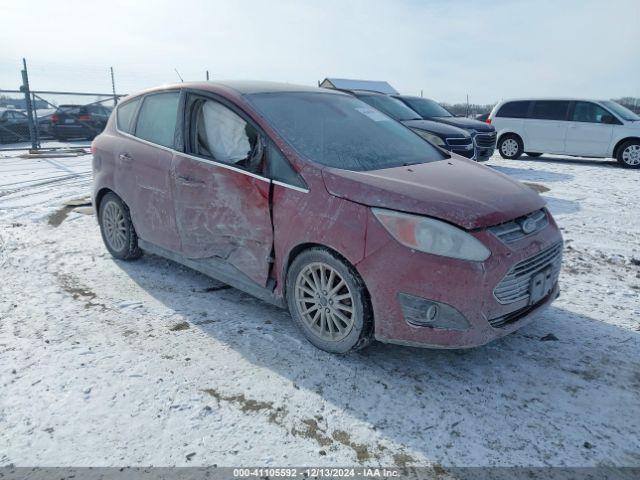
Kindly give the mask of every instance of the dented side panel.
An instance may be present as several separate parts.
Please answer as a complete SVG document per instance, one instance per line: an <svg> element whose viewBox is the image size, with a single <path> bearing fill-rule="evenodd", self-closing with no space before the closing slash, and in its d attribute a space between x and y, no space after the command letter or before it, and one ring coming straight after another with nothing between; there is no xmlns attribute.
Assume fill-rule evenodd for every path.
<svg viewBox="0 0 640 480"><path fill-rule="evenodd" d="M174 158L172 169L175 197L175 217L182 244L182 254L189 259L200 259L215 257L227 261L261 286L267 285L273 239L269 202L269 181L204 160L199 160L177 153Z"/></svg>

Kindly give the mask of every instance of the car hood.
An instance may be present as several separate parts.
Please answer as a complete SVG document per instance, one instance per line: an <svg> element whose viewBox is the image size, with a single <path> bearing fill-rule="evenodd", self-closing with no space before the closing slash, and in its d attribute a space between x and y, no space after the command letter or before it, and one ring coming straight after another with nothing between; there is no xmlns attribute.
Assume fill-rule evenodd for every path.
<svg viewBox="0 0 640 480"><path fill-rule="evenodd" d="M477 120L464 117L434 117L433 120L441 123L465 129L473 129L479 132L491 132L495 131L495 127L489 124Z"/></svg>
<svg viewBox="0 0 640 480"><path fill-rule="evenodd" d="M525 185L489 168L453 154L452 158L429 163L363 172L329 168L323 170L324 181L329 194L369 206L390 209L434 217L470 230L503 223L541 208L546 204L542 197Z"/></svg>
<svg viewBox="0 0 640 480"><path fill-rule="evenodd" d="M427 120L405 120L400 123L402 123L409 128L423 130L440 135L451 137L467 137L471 135L466 130L443 123Z"/></svg>

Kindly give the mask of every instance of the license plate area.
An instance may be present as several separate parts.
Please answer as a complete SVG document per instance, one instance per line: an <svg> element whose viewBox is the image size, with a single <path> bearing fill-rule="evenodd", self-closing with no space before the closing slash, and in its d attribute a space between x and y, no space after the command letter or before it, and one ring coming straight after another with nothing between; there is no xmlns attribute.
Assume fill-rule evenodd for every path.
<svg viewBox="0 0 640 480"><path fill-rule="evenodd" d="M65 124L71 124L75 123L75 120L73 119L65 119Z"/></svg>
<svg viewBox="0 0 640 480"><path fill-rule="evenodd" d="M548 268L537 273L532 277L530 287L530 292L529 305L534 305L551 293L553 287L552 268Z"/></svg>

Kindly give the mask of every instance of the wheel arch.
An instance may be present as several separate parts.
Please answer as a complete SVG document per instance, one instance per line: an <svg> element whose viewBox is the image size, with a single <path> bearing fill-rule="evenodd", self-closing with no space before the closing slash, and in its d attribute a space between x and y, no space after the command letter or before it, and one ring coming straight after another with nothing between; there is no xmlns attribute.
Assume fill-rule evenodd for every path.
<svg viewBox="0 0 640 480"><path fill-rule="evenodd" d="M342 254L334 248L320 243L310 242L305 242L295 246L289 251L286 259L283 263L281 275L282 275L282 296L285 300L287 293L286 288L288 272L292 264L297 257L304 252L313 248L321 248L329 252L350 267L360 278L364 287L364 295L369 303L370 301L370 294L363 277L362 276L354 264L350 261Z"/></svg>
<svg viewBox="0 0 640 480"><path fill-rule="evenodd" d="M502 139L506 136L514 136L519 138L523 145L524 147L524 141L522 136L516 132L507 130L500 133L497 138L496 145L497 146Z"/></svg>
<svg viewBox="0 0 640 480"><path fill-rule="evenodd" d="M105 195L109 193L112 193L120 198L120 196L115 192L111 189L107 187L103 187L95 194L94 205L95 210L97 215L98 211L99 213L100 204Z"/></svg>
<svg viewBox="0 0 640 480"><path fill-rule="evenodd" d="M612 156L613 158L617 158L617 156L619 152L620 147L625 143L629 141L635 141L640 142L640 137L636 136L630 136L623 138L617 142L613 149Z"/></svg>

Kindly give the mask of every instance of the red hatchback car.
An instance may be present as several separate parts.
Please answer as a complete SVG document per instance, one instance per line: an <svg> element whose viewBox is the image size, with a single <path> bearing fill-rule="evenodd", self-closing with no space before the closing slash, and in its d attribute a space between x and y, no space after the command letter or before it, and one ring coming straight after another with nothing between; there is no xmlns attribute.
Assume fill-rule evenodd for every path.
<svg viewBox="0 0 640 480"><path fill-rule="evenodd" d="M443 348L476 347L520 328L557 297L563 244L561 234L539 195L526 186L484 166L436 148L409 129L350 95L323 89L263 82L185 83L149 90L127 98L117 106L103 133L93 141L94 199L105 247L118 259L129 260L139 257L144 250L173 260L288 310L309 341L323 350L340 353L366 346L373 339L406 345Z"/></svg>

